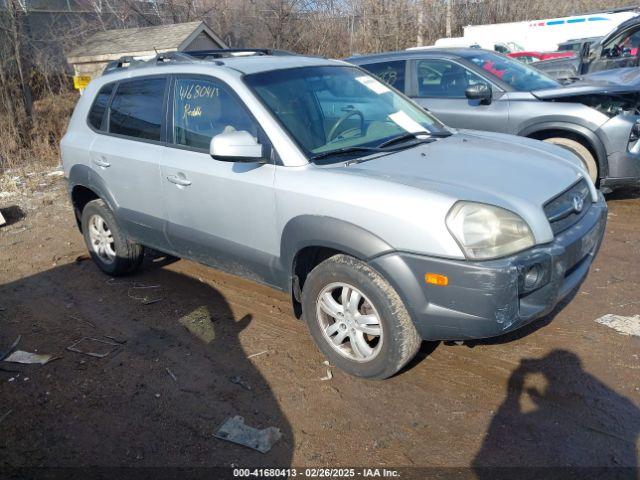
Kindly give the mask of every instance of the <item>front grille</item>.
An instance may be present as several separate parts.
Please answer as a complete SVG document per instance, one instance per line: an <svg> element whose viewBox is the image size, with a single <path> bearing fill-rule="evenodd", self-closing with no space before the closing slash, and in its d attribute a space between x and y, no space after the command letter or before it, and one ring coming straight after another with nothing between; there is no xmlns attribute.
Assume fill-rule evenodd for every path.
<svg viewBox="0 0 640 480"><path fill-rule="evenodd" d="M591 205L590 190L586 180L583 177L581 180L562 193L547 202L544 206L544 210L551 226L552 230L555 235L569 228L580 220L587 212Z"/></svg>

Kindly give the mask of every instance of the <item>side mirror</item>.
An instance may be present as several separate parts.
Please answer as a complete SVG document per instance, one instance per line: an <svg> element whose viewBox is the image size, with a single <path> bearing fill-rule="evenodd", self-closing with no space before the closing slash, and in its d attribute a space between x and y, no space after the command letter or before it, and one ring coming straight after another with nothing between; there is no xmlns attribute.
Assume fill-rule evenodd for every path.
<svg viewBox="0 0 640 480"><path fill-rule="evenodd" d="M210 146L210 155L215 159L223 161L238 162L259 162L264 163L265 161L262 151L262 146L248 131L233 131L221 133L215 136L211 139Z"/></svg>
<svg viewBox="0 0 640 480"><path fill-rule="evenodd" d="M492 99L492 89L488 84L484 83L479 83L468 87L465 91L465 95L467 99L472 100L480 100L480 104L490 104Z"/></svg>
<svg viewBox="0 0 640 480"><path fill-rule="evenodd" d="M581 60L587 60L590 54L590 43L588 42L584 42L581 47L580 49L580 53L579 55Z"/></svg>

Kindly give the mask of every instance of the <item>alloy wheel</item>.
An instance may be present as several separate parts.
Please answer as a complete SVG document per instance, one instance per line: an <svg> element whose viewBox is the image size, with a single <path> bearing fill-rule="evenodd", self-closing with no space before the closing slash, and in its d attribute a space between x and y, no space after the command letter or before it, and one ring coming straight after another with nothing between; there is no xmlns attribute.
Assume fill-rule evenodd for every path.
<svg viewBox="0 0 640 480"><path fill-rule="evenodd" d="M336 282L325 286L319 294L316 302L317 308L316 316L324 337L332 348L345 357L360 362L369 362L377 356L382 346L383 338L383 331L379 316L372 302L359 290L353 286L342 282Z"/></svg>
<svg viewBox="0 0 640 480"><path fill-rule="evenodd" d="M89 224L89 236L92 250L100 259L102 261L108 264L112 263L116 260L115 244L112 232L111 231L103 218L99 215L94 215L90 217Z"/></svg>

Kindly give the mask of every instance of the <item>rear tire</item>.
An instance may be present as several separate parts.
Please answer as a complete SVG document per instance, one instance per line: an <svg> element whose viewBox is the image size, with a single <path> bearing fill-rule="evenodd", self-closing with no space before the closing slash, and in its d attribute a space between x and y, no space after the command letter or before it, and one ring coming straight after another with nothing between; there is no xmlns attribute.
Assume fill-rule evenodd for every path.
<svg viewBox="0 0 640 480"><path fill-rule="evenodd" d="M383 277L367 264L352 257L340 254L332 257L317 265L306 278L302 294L303 317L314 341L330 362L351 375L372 379L383 379L394 375L414 357L421 344L421 339L400 296Z"/></svg>
<svg viewBox="0 0 640 480"><path fill-rule="evenodd" d="M93 260L102 271L111 276L119 276L133 273L141 264L144 254L144 248L140 245L129 240L120 229L112 212L102 199L96 199L86 204L83 210L81 219L83 235L89 252Z"/></svg>
<svg viewBox="0 0 640 480"><path fill-rule="evenodd" d="M584 167L587 171L589 176L594 184L598 181L598 167L595 158L588 148L582 144L574 140L562 137L551 137L543 141L557 145L570 151L579 157L582 162Z"/></svg>

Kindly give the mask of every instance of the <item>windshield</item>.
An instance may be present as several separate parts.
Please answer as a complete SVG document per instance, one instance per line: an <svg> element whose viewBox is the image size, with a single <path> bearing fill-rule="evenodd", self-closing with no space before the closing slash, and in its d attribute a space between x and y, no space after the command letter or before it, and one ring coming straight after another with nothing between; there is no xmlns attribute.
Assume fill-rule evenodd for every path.
<svg viewBox="0 0 640 480"><path fill-rule="evenodd" d="M425 132L435 134L447 132L440 122L387 85L355 67L341 66L323 66L288 69L265 72L246 76L245 80L312 161L314 157L323 158L323 163L345 160L344 156L330 156L331 152L353 152L352 156L363 155L358 149L379 147L395 137L405 136L409 133Z"/></svg>
<svg viewBox="0 0 640 480"><path fill-rule="evenodd" d="M540 89L553 88L560 86L557 82L534 68L524 64L522 62L500 55L489 52L480 51L469 53L464 55L465 58L508 84L517 91L523 91L527 92Z"/></svg>

